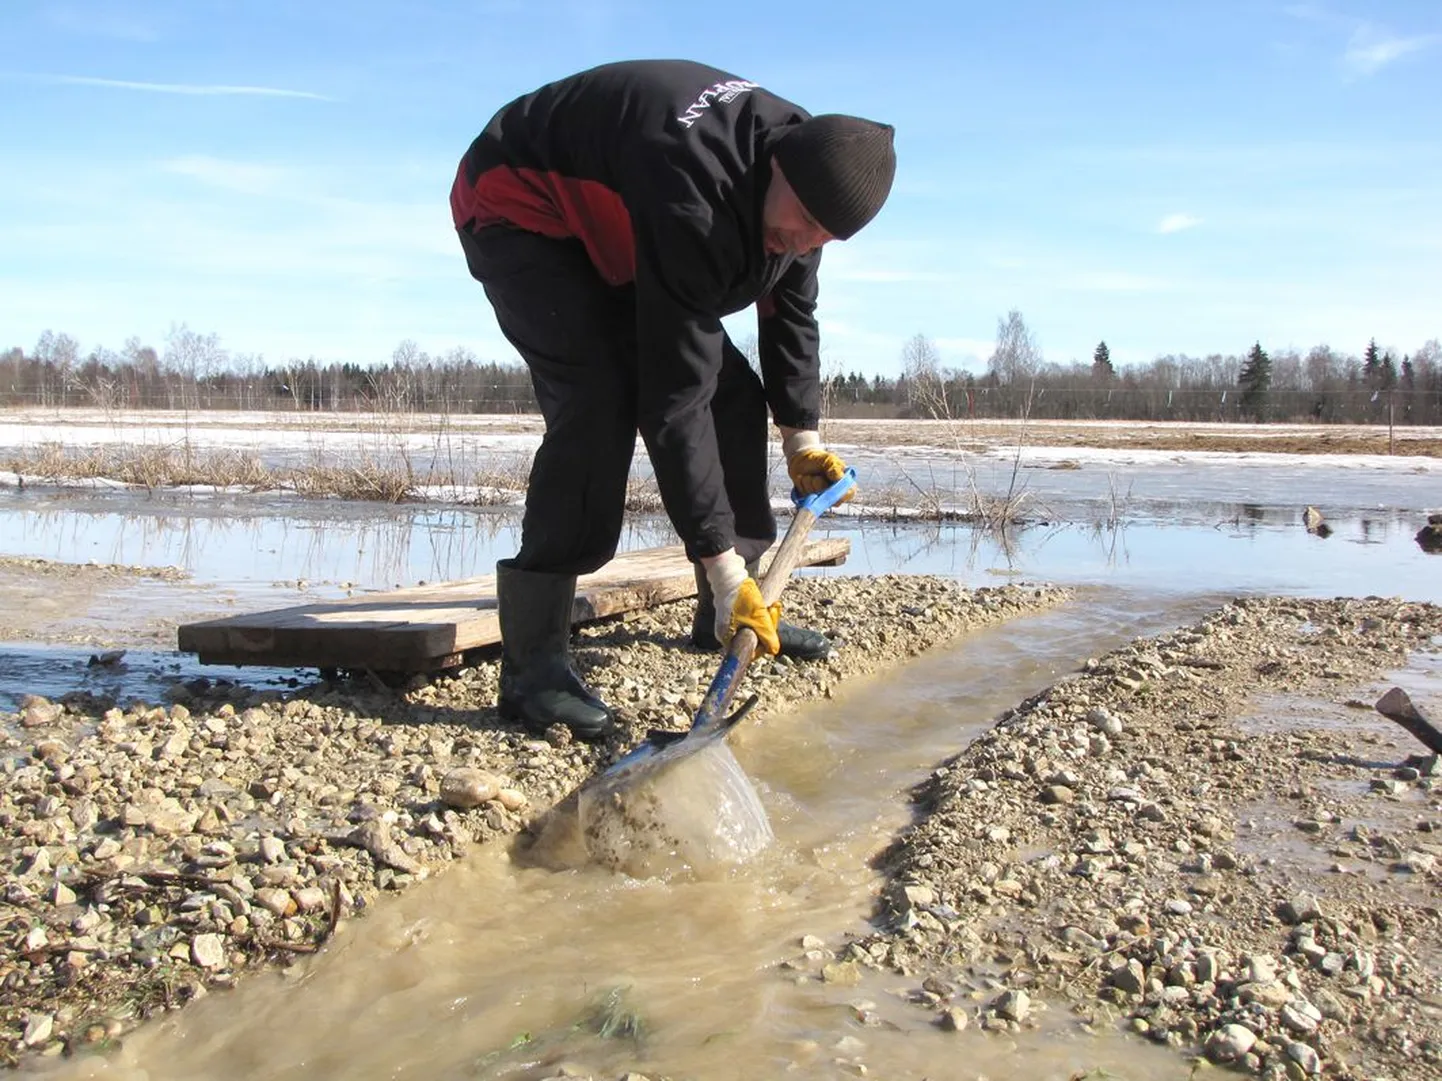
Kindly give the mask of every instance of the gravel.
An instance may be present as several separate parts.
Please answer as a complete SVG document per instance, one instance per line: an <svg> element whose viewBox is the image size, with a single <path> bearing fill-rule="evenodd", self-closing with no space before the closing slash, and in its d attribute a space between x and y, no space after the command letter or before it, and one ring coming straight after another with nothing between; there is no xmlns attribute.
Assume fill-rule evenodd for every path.
<svg viewBox="0 0 1442 1081"><path fill-rule="evenodd" d="M685 729L715 669L717 658L685 646L692 605L683 602L582 628L576 639L576 662L596 690L621 713L622 731L606 746L583 745L558 728L541 740L502 723L493 711L499 671L494 659L394 690L351 679L263 694L205 681L173 685L165 702L117 702L78 692L53 700L31 697L0 719L0 846L0 933L7 947L0 969L0 1023L6 1060L103 1046L155 1012L179 1006L268 965L284 965L323 946L338 924L461 859L472 845L519 834L654 728ZM1069 595L1055 588L1017 585L967 591L941 578L898 576L797 578L785 595L787 617L827 631L839 648L822 664L756 661L747 679L768 713L828 694L843 680L896 665L968 630L1057 603ZM1005 1003L1006 1014L1023 1021L1031 1009L1024 994Z"/></svg>
<svg viewBox="0 0 1442 1081"><path fill-rule="evenodd" d="M918 818L877 861L886 878L870 932L831 946L836 958L915 979L910 997L946 1029L1020 1030L1050 1005L1089 1030L1118 1025L1189 1055L1274 1080L1321 1076L1371 1081L1442 1075L1442 915L1436 906L1442 806L1426 755L1398 764L1358 750L1364 736L1344 725L1308 724L1305 716L1271 716L1274 703L1310 701L1370 710L1352 694L1405 665L1409 651L1436 649L1442 638L1442 608L1382 599L1240 598L1190 627L1122 647L1006 712L991 730L937 769L915 793ZM1267 853L1300 849L1305 858L1282 861ZM1029 1011L1014 1008L1019 993L1030 995Z"/></svg>

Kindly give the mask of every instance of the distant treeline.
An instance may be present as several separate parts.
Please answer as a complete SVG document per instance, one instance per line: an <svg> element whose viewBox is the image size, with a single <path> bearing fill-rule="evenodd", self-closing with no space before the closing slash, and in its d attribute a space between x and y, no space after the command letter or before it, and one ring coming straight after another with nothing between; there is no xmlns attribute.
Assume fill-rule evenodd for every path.
<svg viewBox="0 0 1442 1081"><path fill-rule="evenodd" d="M1320 345L1303 354L1289 349L1268 353L1259 342L1237 355L1165 355L1145 364L1114 367L1105 341L1097 345L1090 363L1045 361L1017 312L999 322L996 349L982 374L945 367L932 340L918 334L902 349L900 375L893 377L836 371L823 362L825 413L832 417L1104 419L1351 423L1442 424L1442 347L1436 338L1400 358L1368 342L1359 357ZM525 366L481 361L465 348L432 357L408 340L397 347L388 363L375 366L295 360L279 365L224 350L216 335L203 335L181 326L171 331L162 350L132 338L118 351L102 348L83 354L75 338L47 331L31 351L16 347L0 355L0 406L95 407L105 409L246 410L287 409L336 412L525 413L537 408ZM754 361L755 339L739 343Z"/></svg>

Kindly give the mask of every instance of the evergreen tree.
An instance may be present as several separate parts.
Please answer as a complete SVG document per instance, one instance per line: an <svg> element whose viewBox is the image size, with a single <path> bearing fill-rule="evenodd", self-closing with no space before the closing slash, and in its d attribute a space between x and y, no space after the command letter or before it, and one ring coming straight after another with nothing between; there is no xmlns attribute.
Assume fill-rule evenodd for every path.
<svg viewBox="0 0 1442 1081"><path fill-rule="evenodd" d="M1266 420L1268 390L1270 389L1272 362L1258 341L1249 353L1238 378L1238 385L1243 389L1239 401L1239 408L1244 415L1252 415L1258 422Z"/></svg>
<svg viewBox="0 0 1442 1081"><path fill-rule="evenodd" d="M1115 370L1110 359L1109 349L1104 340L1099 343L1094 352L1092 371L1093 377L1106 381L1115 378Z"/></svg>
<svg viewBox="0 0 1442 1081"><path fill-rule="evenodd" d="M1396 363L1389 351L1383 357L1378 373L1378 382L1381 390L1391 390L1397 385L1398 375Z"/></svg>
<svg viewBox="0 0 1442 1081"><path fill-rule="evenodd" d="M1363 360L1363 374L1367 383L1371 385L1375 383L1380 372L1381 366L1380 354L1374 338L1368 344Z"/></svg>

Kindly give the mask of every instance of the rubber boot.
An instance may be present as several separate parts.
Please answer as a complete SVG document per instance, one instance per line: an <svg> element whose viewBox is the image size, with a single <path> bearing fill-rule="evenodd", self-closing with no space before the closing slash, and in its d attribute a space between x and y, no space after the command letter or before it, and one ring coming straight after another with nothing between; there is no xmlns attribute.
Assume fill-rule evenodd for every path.
<svg viewBox="0 0 1442 1081"><path fill-rule="evenodd" d="M697 586L697 605L693 620L691 639L692 645L699 649L710 651L721 650L721 644L715 633L715 605L714 596L703 566L698 563L693 564ZM780 644L780 655L800 660L816 660L825 658L832 649L830 641L819 632L781 621L777 627ZM758 580L759 560L747 564L748 575Z"/></svg>
<svg viewBox="0 0 1442 1081"><path fill-rule="evenodd" d="M576 576L518 570L509 559L497 562L497 597L502 647L498 711L503 719L520 723L533 735L542 735L554 724L567 726L576 738L587 741L599 740L611 732L615 723L612 712L584 683L571 665L569 642Z"/></svg>

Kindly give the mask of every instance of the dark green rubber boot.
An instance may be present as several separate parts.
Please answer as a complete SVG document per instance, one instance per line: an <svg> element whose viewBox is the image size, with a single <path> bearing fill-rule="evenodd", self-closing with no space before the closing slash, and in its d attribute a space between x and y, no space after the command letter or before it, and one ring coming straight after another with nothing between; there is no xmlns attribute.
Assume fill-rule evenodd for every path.
<svg viewBox="0 0 1442 1081"><path fill-rule="evenodd" d="M502 651L498 711L503 719L521 724L533 735L542 735L554 724L566 725L576 738L586 741L601 740L615 728L612 711L585 685L570 663L569 642L576 576L518 570L508 559L497 563L497 601L502 640Z"/></svg>
<svg viewBox="0 0 1442 1081"><path fill-rule="evenodd" d="M719 651L722 647L715 634L715 606L714 597L703 567L699 564L693 564L697 586L697 605L693 621L691 640L693 647L709 651ZM831 642L819 632L781 621L778 627L778 636L780 643L780 655L799 660L819 660L828 656L832 648ZM747 573L756 579L759 568L759 562L747 564Z"/></svg>

